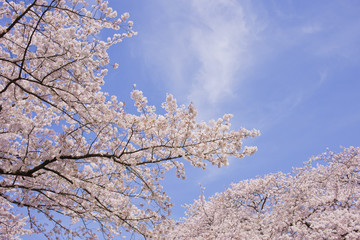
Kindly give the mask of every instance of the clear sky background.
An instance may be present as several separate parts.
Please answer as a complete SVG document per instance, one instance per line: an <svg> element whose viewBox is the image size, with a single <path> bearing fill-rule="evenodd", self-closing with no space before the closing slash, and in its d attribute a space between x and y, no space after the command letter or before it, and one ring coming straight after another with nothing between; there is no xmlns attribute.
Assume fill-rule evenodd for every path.
<svg viewBox="0 0 360 240"><path fill-rule="evenodd" d="M194 103L199 112L198 121L216 119L226 113L233 113L232 128L260 129L262 135L254 139L245 140L244 145L258 145L258 153L243 159L231 159L229 166L220 169L210 167L205 171L188 166L186 181L177 179L171 171L164 184L175 205L172 216L177 219L184 215L182 205L191 203L200 195L200 184L206 188L205 193L206 197L225 190L231 184L242 180L280 171L289 172L294 167L299 167L312 156L325 152L327 147L335 151L341 151L340 146L359 146L360 132L360 1L342 0L297 1L285 0L242 1L234 0L114 0L109 3L118 13L129 12L137 35L110 49L111 63L119 63L119 69L109 71L104 89L129 104L133 104L129 97L133 84L147 96L150 104L155 105L161 114L161 104L165 99L167 93L172 93L180 104Z"/></svg>

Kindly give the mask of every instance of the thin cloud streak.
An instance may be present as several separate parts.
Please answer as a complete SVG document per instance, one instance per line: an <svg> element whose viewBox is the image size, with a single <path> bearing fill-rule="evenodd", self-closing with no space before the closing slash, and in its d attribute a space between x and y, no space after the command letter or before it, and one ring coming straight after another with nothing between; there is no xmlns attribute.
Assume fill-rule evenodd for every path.
<svg viewBox="0 0 360 240"><path fill-rule="evenodd" d="M192 8L193 13L201 24L207 26L201 28L193 27L191 37L191 46L195 56L201 64L194 78L194 83L192 86L189 98L195 101L203 104L205 102L213 105L232 95L233 86L238 84L239 78L235 78L235 74L248 66L250 57L248 51L248 45L252 38L251 33L251 29L246 20L243 7L235 1L228 0L226 1L193 1Z"/></svg>
<svg viewBox="0 0 360 240"><path fill-rule="evenodd" d="M193 101L198 109L203 119L208 119L218 115L215 108L229 98L236 96L233 91L245 78L246 72L254 61L251 51L251 44L256 39L259 29L249 7L234 0L194 0L192 1L174 1L170 3L160 2L164 14L163 18L167 20L164 26L164 34L155 36L145 42L145 53L151 61L150 65L166 70L166 81L170 91L183 101ZM180 21L179 13L183 13Z"/></svg>

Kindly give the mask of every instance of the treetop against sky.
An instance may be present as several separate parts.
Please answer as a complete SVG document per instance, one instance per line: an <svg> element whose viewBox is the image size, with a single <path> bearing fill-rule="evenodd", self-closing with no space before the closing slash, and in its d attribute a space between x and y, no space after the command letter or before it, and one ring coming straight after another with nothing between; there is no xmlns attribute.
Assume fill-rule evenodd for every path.
<svg viewBox="0 0 360 240"><path fill-rule="evenodd" d="M181 205L192 202L201 194L200 185L205 187L204 197L224 191L228 185L249 178L280 171L289 172L310 157L325 151L326 147L337 150L339 146L358 145L360 113L358 109L359 95L359 5L358 1L298 2L216 0L166 1L60 1L1 1L0 65L1 177L1 214L10 221L12 228L1 228L9 234L28 234L29 220L34 231L52 233L80 234L79 229L91 237L97 223L105 237L125 229L145 235L151 234L152 228L168 215L168 210L174 205L171 217L177 219L184 215ZM262 136L246 140L246 145L256 145L258 150L251 158L237 159L255 152L255 147L243 147L243 138L259 136L259 131L246 129L261 129ZM63 223L55 221L62 213L77 223L70 232L67 219ZM43 226L44 221L34 219L41 214L54 223L49 227ZM23 208L28 221L18 214L19 207Z"/></svg>

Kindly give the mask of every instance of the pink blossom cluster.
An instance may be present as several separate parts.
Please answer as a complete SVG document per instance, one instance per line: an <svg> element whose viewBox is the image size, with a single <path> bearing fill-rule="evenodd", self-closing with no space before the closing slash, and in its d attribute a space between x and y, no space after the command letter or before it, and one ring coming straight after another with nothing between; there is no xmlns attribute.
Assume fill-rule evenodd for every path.
<svg viewBox="0 0 360 240"><path fill-rule="evenodd" d="M295 169L289 174L279 173L267 175L263 177L244 181L234 184L224 192L217 194L206 201L203 196L192 204L187 206L187 216L180 222L170 225L175 229L166 235L166 239L284 239L360 239L360 147L351 147L338 154L331 152L316 157L305 163L303 167Z"/></svg>
<svg viewBox="0 0 360 240"><path fill-rule="evenodd" d="M125 231L135 232L146 237L151 235L154 226L167 217L172 205L161 184L166 172L175 167L178 178L185 178L183 160L189 161L193 166L205 168L208 163L220 166L227 165L229 156L243 157L256 151L255 147L242 148L243 138L259 136L259 131L242 129L235 131L230 130L230 114L209 123L195 121L197 113L193 106L178 106L175 99L169 93L163 106L167 113L159 115L139 90L134 90L131 94L139 114L126 113L122 102L114 96L108 98L101 90L110 60L107 52L109 47L134 34L128 12L117 18L117 12L109 7L107 1L97 0L92 7L84 0L38 0L10 1L0 0L0 57L0 238L17 239L20 234L42 233L51 239L58 235L95 239L100 235L109 240ZM104 29L111 29L117 31L104 41L97 37ZM48 220L38 222L39 216ZM24 215L17 213L20 208ZM61 221L65 218L71 221ZM117 69L118 64L112 66Z"/></svg>

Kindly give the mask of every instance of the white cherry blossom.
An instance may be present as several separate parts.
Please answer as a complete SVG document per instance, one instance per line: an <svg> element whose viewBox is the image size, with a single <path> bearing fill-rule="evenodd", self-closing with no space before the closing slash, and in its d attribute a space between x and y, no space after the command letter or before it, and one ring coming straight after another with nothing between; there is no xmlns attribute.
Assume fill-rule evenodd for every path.
<svg viewBox="0 0 360 240"><path fill-rule="evenodd" d="M202 239L206 240L219 239L323 239L360 239L360 147L350 147L337 154L330 152L316 157L305 163L303 167L295 169L289 174L279 173L267 175L261 178L246 180L231 185L229 189L212 197L207 201L202 196L192 204L187 206L187 216L179 222L165 221L163 226L158 229L159 239L166 235L165 239ZM167 233L170 228L174 229Z"/></svg>
<svg viewBox="0 0 360 240"><path fill-rule="evenodd" d="M90 7L87 0L0 0L1 27L0 32L0 229L1 239L18 239L21 234L42 233L51 240L60 235L70 238L78 236L89 239L103 238L112 239L126 231L134 232L145 237L150 236L161 220L166 219L172 205L161 184L166 172L174 167L179 178L185 178L184 161L189 161L193 166L205 168L208 163L220 166L227 165L229 156L242 157L256 149L241 151L243 138L259 136L259 131L242 129L235 131L230 130L230 115L209 124L196 121L196 111L193 106L178 106L172 95L168 94L163 107L167 113L159 116L140 91L135 89L131 94L139 114L126 113L123 103L101 91L110 61L107 51L113 45L134 34L128 12L117 18L117 12L109 7L107 1L98 0ZM105 41L96 37L104 29L112 29L116 32ZM36 220L39 215L48 221ZM71 219L71 225L61 219Z"/></svg>

